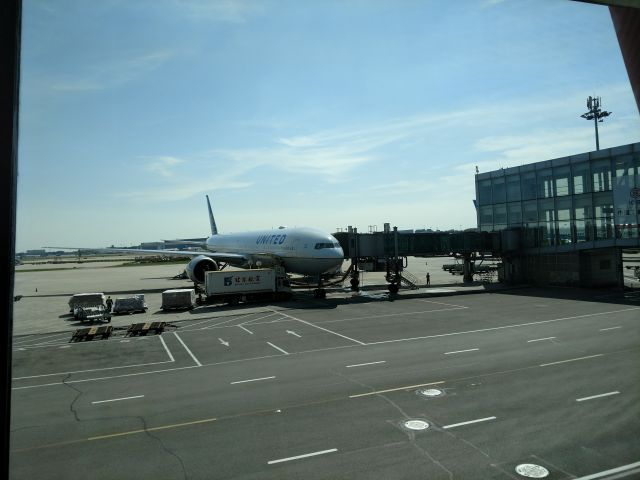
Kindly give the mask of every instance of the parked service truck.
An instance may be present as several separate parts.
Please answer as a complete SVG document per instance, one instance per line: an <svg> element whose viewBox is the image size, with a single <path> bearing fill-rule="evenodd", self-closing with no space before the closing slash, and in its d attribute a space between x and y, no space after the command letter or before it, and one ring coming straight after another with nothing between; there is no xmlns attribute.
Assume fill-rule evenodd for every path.
<svg viewBox="0 0 640 480"><path fill-rule="evenodd" d="M283 268L277 267L272 269L260 269L229 271L207 271L205 278L205 290L208 302L235 304L241 302L265 300L283 300L291 297L292 292L288 278Z"/></svg>

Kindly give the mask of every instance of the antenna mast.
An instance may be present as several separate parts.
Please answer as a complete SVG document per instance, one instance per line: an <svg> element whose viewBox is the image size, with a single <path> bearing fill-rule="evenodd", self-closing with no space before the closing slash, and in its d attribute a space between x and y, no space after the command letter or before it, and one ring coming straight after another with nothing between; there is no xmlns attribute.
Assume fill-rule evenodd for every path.
<svg viewBox="0 0 640 480"><path fill-rule="evenodd" d="M612 112L603 111L600 109L601 101L601 97L595 97L589 96L587 100L587 106L589 111L581 115L581 118L585 118L587 120L594 120L595 130L596 146L596 150L599 150L599 141L598 126L598 122L603 122L603 118L609 116Z"/></svg>

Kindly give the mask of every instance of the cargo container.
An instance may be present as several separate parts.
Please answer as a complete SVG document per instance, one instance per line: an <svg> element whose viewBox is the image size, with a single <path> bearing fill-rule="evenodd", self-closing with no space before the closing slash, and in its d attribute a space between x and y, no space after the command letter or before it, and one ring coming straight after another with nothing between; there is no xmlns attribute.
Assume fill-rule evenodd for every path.
<svg viewBox="0 0 640 480"><path fill-rule="evenodd" d="M94 307L105 304L105 297L103 293L82 293L73 295L69 300L68 305L69 303L70 312L79 307Z"/></svg>
<svg viewBox="0 0 640 480"><path fill-rule="evenodd" d="M192 309L195 305L195 293L194 289L170 289L172 290L167 290L162 293L162 310L179 309Z"/></svg>
<svg viewBox="0 0 640 480"><path fill-rule="evenodd" d="M141 312L144 313L147 308L145 301L144 294L137 294L130 297L124 298L116 298L113 307L113 313L118 314Z"/></svg>
<svg viewBox="0 0 640 480"><path fill-rule="evenodd" d="M232 271L207 271L205 278L205 290L208 302L214 302L233 304L241 302L265 300L282 300L291 298L292 292L288 278L283 268L275 268L271 269L259 269Z"/></svg>

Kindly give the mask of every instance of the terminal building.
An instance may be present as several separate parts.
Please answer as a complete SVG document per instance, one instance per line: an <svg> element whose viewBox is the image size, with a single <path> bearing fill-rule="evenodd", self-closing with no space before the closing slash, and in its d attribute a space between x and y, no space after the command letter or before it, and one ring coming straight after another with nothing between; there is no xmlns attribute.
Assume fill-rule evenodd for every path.
<svg viewBox="0 0 640 480"><path fill-rule="evenodd" d="M505 280L515 282L527 282L589 286L603 286L622 285L622 254L640 252L640 143L635 143L475 175L478 229L484 232L501 232Z"/></svg>

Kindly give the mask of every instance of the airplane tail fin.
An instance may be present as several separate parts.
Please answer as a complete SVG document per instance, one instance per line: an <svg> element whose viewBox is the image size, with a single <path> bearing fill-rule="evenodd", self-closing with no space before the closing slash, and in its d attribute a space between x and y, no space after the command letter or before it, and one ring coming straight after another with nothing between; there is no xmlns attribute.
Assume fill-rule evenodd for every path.
<svg viewBox="0 0 640 480"><path fill-rule="evenodd" d="M210 203L209 197L207 194L206 196L208 208L209 218L211 230L211 234L213 235L217 235L218 233L217 227L215 221Z"/></svg>

